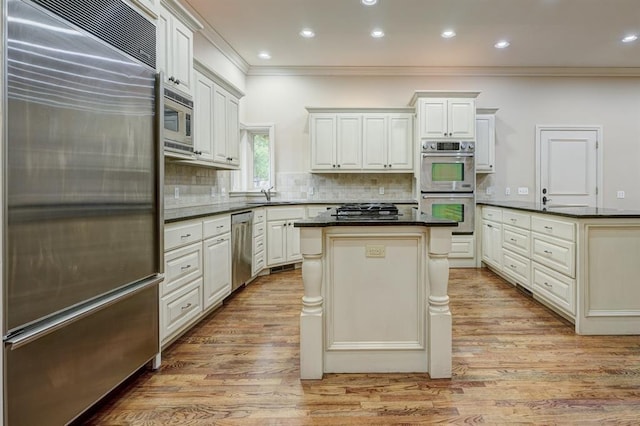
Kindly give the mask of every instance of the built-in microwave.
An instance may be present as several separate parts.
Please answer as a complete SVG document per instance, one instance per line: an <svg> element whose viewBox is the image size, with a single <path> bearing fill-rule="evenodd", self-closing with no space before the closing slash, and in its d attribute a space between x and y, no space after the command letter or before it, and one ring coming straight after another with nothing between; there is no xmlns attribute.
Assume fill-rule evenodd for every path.
<svg viewBox="0 0 640 426"><path fill-rule="evenodd" d="M165 87L163 100L164 102L164 124L163 137L165 150L190 155L194 153L193 132L193 100L186 96L166 88Z"/></svg>
<svg viewBox="0 0 640 426"><path fill-rule="evenodd" d="M474 227L475 198L473 193L454 193L448 194L428 193L423 193L420 205L420 211L435 218L451 220L458 222L458 227L453 229L455 234L468 233L473 233Z"/></svg>

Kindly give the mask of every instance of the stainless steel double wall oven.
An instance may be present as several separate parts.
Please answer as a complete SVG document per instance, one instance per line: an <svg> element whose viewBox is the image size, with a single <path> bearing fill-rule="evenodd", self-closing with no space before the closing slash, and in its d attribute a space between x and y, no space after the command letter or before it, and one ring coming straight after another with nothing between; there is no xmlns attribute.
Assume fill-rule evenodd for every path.
<svg viewBox="0 0 640 426"><path fill-rule="evenodd" d="M475 141L423 141L421 157L421 201L420 206L422 211L435 217L454 220L459 223L455 233L470 233L474 232L475 186L475 165L474 161L475 149Z"/></svg>

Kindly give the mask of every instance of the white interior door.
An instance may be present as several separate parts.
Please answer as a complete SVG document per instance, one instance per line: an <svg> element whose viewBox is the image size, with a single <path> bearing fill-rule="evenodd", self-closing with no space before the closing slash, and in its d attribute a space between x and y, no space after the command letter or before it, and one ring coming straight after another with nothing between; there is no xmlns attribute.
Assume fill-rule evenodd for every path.
<svg viewBox="0 0 640 426"><path fill-rule="evenodd" d="M538 169L537 187L538 201L549 206L582 206L601 207L601 199L598 195L600 160L598 150L598 144L600 133L600 128L563 128L539 127L537 134Z"/></svg>

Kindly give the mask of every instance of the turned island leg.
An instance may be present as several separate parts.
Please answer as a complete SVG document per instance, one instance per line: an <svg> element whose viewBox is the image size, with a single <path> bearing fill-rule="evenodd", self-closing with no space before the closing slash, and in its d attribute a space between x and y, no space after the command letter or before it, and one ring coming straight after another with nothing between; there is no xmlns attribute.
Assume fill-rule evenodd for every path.
<svg viewBox="0 0 640 426"><path fill-rule="evenodd" d="M304 295L302 299L302 311L300 317L300 379L321 379L323 375L323 344L324 340L323 325L323 298L321 294L322 288L323 263L322 244L322 228L306 228L302 227L301 232L301 251L303 256L302 275L304 290Z"/></svg>
<svg viewBox="0 0 640 426"><path fill-rule="evenodd" d="M432 378L451 378L452 374L452 321L449 306L448 288L449 270L448 254L451 248L451 230L447 228L439 228L435 227L430 229L430 234L428 260L428 273L430 284L430 294L428 302L429 364L429 373Z"/></svg>

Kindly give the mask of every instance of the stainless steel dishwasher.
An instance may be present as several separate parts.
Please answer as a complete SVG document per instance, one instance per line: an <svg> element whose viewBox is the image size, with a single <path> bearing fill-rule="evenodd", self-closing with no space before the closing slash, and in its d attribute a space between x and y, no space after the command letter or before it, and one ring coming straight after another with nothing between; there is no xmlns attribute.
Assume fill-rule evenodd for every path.
<svg viewBox="0 0 640 426"><path fill-rule="evenodd" d="M252 274L252 239L253 217L253 211L231 214L231 233L232 255L232 291L245 284Z"/></svg>

